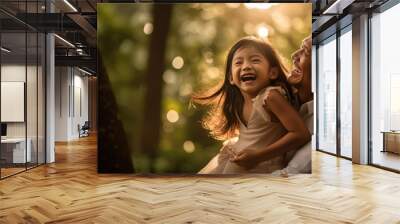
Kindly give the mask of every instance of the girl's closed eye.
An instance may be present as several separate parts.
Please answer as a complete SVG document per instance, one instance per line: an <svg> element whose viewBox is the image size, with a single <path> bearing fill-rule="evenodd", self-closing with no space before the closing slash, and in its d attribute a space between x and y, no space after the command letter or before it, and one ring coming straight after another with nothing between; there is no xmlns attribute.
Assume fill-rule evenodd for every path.
<svg viewBox="0 0 400 224"><path fill-rule="evenodd" d="M239 61L239 60L235 62L235 65L241 65L242 63L242 61Z"/></svg>
<svg viewBox="0 0 400 224"><path fill-rule="evenodd" d="M262 62L261 61L261 59L259 55L254 55L250 57L251 61L254 63Z"/></svg>

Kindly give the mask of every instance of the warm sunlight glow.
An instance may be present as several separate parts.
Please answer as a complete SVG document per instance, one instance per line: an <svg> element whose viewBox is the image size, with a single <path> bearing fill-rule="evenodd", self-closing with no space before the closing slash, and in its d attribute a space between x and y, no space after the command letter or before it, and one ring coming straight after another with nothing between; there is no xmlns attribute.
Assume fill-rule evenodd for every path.
<svg viewBox="0 0 400 224"><path fill-rule="evenodd" d="M240 7L240 3L224 3L230 8L236 8Z"/></svg>
<svg viewBox="0 0 400 224"><path fill-rule="evenodd" d="M173 110L170 110L168 111L166 116L168 121L171 123L176 123L179 119L179 115L177 111Z"/></svg>
<svg viewBox="0 0 400 224"><path fill-rule="evenodd" d="M232 138L231 138L227 140L224 141L223 144L225 146L229 144L231 144L229 145L233 144L237 142L239 138L238 137L234 137Z"/></svg>
<svg viewBox="0 0 400 224"><path fill-rule="evenodd" d="M253 35L254 33L254 25L251 23L245 23L244 28L243 26L244 32L248 35Z"/></svg>
<svg viewBox="0 0 400 224"><path fill-rule="evenodd" d="M244 3L244 6L249 9L258 9L263 10L268 9L274 5L273 3Z"/></svg>
<svg viewBox="0 0 400 224"><path fill-rule="evenodd" d="M259 37L264 38L268 37L269 32L268 28L264 26L260 26L259 28L258 26L257 33Z"/></svg>
<svg viewBox="0 0 400 224"><path fill-rule="evenodd" d="M218 68L216 67L212 67L208 68L206 72L207 72L208 77L211 79L215 79L219 77L220 77L220 72Z"/></svg>

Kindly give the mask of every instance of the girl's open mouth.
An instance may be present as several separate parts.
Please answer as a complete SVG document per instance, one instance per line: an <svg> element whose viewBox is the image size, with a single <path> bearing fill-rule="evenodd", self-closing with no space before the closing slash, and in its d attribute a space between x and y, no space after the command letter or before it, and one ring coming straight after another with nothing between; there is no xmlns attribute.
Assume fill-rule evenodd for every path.
<svg viewBox="0 0 400 224"><path fill-rule="evenodd" d="M240 80L243 82L253 81L256 80L256 76L252 74L246 74L242 76L241 75Z"/></svg>

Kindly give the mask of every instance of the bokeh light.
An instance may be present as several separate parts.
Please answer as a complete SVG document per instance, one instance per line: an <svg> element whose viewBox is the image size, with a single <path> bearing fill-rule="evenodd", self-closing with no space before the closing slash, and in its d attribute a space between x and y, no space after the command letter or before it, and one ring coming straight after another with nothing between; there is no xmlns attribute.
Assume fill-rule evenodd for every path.
<svg viewBox="0 0 400 224"><path fill-rule="evenodd" d="M177 111L173 110L170 110L168 111L166 116L168 121L171 123L176 123L179 119L179 115Z"/></svg>
<svg viewBox="0 0 400 224"><path fill-rule="evenodd" d="M208 51L204 53L205 61L207 64L212 64L214 61L213 57L213 53L210 51Z"/></svg>
<svg viewBox="0 0 400 224"><path fill-rule="evenodd" d="M163 78L164 82L168 84L172 84L176 83L176 78L177 80L175 72L171 70L166 70L163 74Z"/></svg>
<svg viewBox="0 0 400 224"><path fill-rule="evenodd" d="M143 30L146 35L150 35L153 31L153 24L149 22L145 24Z"/></svg>
<svg viewBox="0 0 400 224"><path fill-rule="evenodd" d="M245 23L244 27L242 28L244 28L244 32L248 35L253 35L254 33L254 25L251 23Z"/></svg>
<svg viewBox="0 0 400 224"><path fill-rule="evenodd" d="M189 140L187 141L185 141L183 145L183 148L185 152L190 153L194 152L195 150L195 146L193 142Z"/></svg>
<svg viewBox="0 0 400 224"><path fill-rule="evenodd" d="M184 84L180 87L179 92L180 96L187 96L191 94L192 94L193 90L193 88L191 84L187 83L185 84Z"/></svg>
<svg viewBox="0 0 400 224"><path fill-rule="evenodd" d="M210 79L215 79L219 77L220 75L220 70L216 67L211 67L207 69L207 74Z"/></svg>
<svg viewBox="0 0 400 224"><path fill-rule="evenodd" d="M184 59L180 56L178 56L174 58L172 62L172 66L176 69L181 69L184 65Z"/></svg>
<svg viewBox="0 0 400 224"><path fill-rule="evenodd" d="M120 52L124 54L128 54L132 51L133 45L132 41L128 39L126 39L120 44L119 48Z"/></svg>
<svg viewBox="0 0 400 224"><path fill-rule="evenodd" d="M263 25L262 25L258 27L257 32L258 36L262 38L267 38L269 34L269 31L267 27Z"/></svg>

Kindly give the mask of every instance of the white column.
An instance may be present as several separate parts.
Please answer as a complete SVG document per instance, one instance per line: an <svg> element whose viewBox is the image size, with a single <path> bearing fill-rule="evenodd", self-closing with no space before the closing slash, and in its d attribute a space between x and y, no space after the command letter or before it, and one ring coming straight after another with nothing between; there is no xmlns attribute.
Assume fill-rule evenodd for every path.
<svg viewBox="0 0 400 224"><path fill-rule="evenodd" d="M352 69L353 74L352 85L352 93L353 97L352 102L352 162L359 164L368 164L368 76L368 38L368 16L365 14L353 20L352 29L353 32L352 37L352 60L353 64Z"/></svg>
<svg viewBox="0 0 400 224"><path fill-rule="evenodd" d="M318 63L316 60L316 46L314 45L312 45L312 74L311 72L312 78L312 84L313 102L313 127L312 142L311 144L312 150L316 150L316 126L317 122L316 113L317 108L316 107L316 99L317 95L316 84L316 76L317 72L316 67L316 63Z"/></svg>
<svg viewBox="0 0 400 224"><path fill-rule="evenodd" d="M55 46L54 41L54 34L47 34L46 39L47 50L46 55L47 65L46 69L47 69L46 83L47 87L46 96L46 101L47 105L46 112L47 117L46 118L46 146L47 144L46 153L46 163L50 163L55 161L55 148L54 144L55 128L55 57L54 50Z"/></svg>
<svg viewBox="0 0 400 224"><path fill-rule="evenodd" d="M46 97L46 163L50 163L55 162L55 147L54 143L55 129L55 47L54 34L50 33L46 35ZM47 1L46 6L48 8L47 12L54 12L54 5L49 1Z"/></svg>

